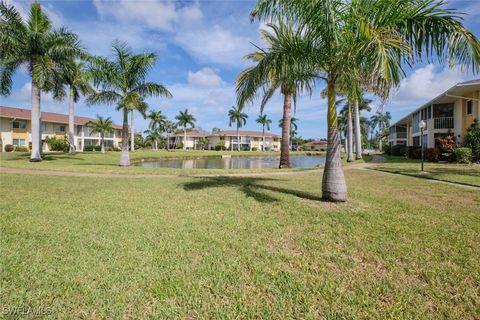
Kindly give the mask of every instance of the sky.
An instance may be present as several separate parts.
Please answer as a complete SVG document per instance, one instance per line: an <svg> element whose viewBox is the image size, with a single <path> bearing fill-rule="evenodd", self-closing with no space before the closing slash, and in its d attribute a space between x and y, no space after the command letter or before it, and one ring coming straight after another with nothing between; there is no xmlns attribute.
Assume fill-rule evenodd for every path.
<svg viewBox="0 0 480 320"><path fill-rule="evenodd" d="M259 36L260 22L250 22L249 13L256 1L242 0L174 1L126 0L112 1L106 0L58 1L40 1L55 27L65 26L79 35L82 43L91 53L108 57L111 53L111 43L115 39L127 42L135 52L155 52L158 57L157 64L147 79L165 85L173 95L173 99L157 98L146 99L151 109L160 110L171 120L182 110L187 108L197 119L197 127L207 131L215 127L228 130L228 111L235 103L235 78L248 64L242 59L245 54L255 50L254 45L263 46ZM439 64L424 63L413 66L385 104L374 99L371 114L365 112L361 115L368 117L379 109L391 113L394 122L424 103L435 97L456 83L480 77L458 69L450 69ZM326 119L326 101L319 96L325 84L320 82L312 95L303 96L298 99L295 117L298 118L298 134L305 138L323 138L327 136ZM30 80L26 72L21 69L14 75L12 93L7 97L0 97L0 105L30 109ZM467 14L463 23L480 39L480 0L447 0L448 6ZM110 116L117 123L121 123L123 117L113 106L101 105L88 106L81 100L76 106L76 115L93 117L97 115ZM278 122L282 115L282 98L278 92L266 106L265 112L273 121L271 131L279 134ZM54 101L49 93L42 93L41 111L68 113L68 101ZM259 113L259 100L246 107L245 111L249 115L245 130L262 130L255 120ZM25 18L28 14L30 1L7 0L7 3L13 4ZM136 114L135 129L139 131L147 130L148 122Z"/></svg>

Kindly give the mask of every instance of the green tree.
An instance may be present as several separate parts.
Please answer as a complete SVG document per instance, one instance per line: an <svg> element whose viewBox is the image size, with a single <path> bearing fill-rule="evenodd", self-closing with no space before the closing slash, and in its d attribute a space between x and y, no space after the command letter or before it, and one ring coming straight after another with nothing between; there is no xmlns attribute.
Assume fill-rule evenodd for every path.
<svg viewBox="0 0 480 320"><path fill-rule="evenodd" d="M151 110L148 116L146 117L150 120L149 124L149 128L151 133L158 131L160 134L163 129L163 126L166 120L167 120L160 110L159 111ZM153 141L152 139L154 150L158 150L158 139L154 139Z"/></svg>
<svg viewBox="0 0 480 320"><path fill-rule="evenodd" d="M293 23L281 21L275 24L267 24L271 32L264 30L259 31L268 48L258 50L245 56L245 59L253 61L256 65L248 68L241 72L237 78L236 84L237 98L237 104L241 109L247 103L256 99L260 91L264 94L261 104L261 113L263 113L264 106L278 89L283 96L283 120L281 150L279 168L290 168L291 164L289 155L292 100L295 108L297 95L305 91L311 93L316 75L314 71L307 69L309 65L302 62L301 58L311 46L310 42L305 40L302 34L302 30L293 27Z"/></svg>
<svg viewBox="0 0 480 320"><path fill-rule="evenodd" d="M27 21L23 20L20 14L14 7L3 1L0 4L0 94L6 96L10 94L12 86L12 77L19 68L25 67L31 79L31 127L32 147L30 161L41 161L41 125L40 121L41 109L40 103L41 91L46 92L53 89L55 75L70 57L79 55L81 51L77 35L64 28L54 29L50 19L42 10L41 5L37 2L32 3Z"/></svg>
<svg viewBox="0 0 480 320"><path fill-rule="evenodd" d="M256 122L262 125L262 151L266 151L265 148L265 128L267 128L267 130L270 130L270 124L273 122L268 117L266 114L260 114L256 120Z"/></svg>
<svg viewBox="0 0 480 320"><path fill-rule="evenodd" d="M93 132L100 133L101 137L101 153L105 153L105 133L109 133L113 128L113 122L110 117L105 118L101 117L103 116L97 115L97 120L95 121L91 121L87 122L87 126L91 127Z"/></svg>
<svg viewBox="0 0 480 320"><path fill-rule="evenodd" d="M196 119L193 115L188 113L188 109L185 109L185 111L180 111L178 115L174 118L177 120L177 125L181 127L183 127L184 135L183 145L183 149L186 150L187 146L187 126L190 124L191 128L195 128L195 125Z"/></svg>
<svg viewBox="0 0 480 320"><path fill-rule="evenodd" d="M150 144L154 150L158 150L158 144L161 143L163 138L162 135L160 128L156 127L154 128L149 130L145 130L144 133L146 135L145 138L145 142Z"/></svg>
<svg viewBox="0 0 480 320"><path fill-rule="evenodd" d="M100 57L93 58L90 68L94 81L95 86L101 89L88 97L87 102L91 104L99 103L116 105L116 109L123 112L122 149L119 166L130 166L129 150L128 141L129 143L128 113L135 110L144 116L148 108L144 98L151 97L172 97L171 93L161 84L146 81L147 76L154 66L157 59L156 55L152 53L148 53L134 54L131 48L125 43L114 41L112 46L113 52L113 61Z"/></svg>
<svg viewBox="0 0 480 320"><path fill-rule="evenodd" d="M347 190L340 158L340 146L335 99L337 91L342 84L355 85L356 92L362 84L383 98L388 97L390 88L398 84L405 75L404 68L425 57L429 59L438 58L440 62L447 62L452 65L472 66L473 71L477 72L480 59L480 44L474 35L464 27L461 21L462 14L452 9L446 9L444 1L434 0L354 0L350 1L336 0L316 0L312 1L294 0L259 0L251 15L268 21L277 20L279 16L294 19L304 30L301 35L310 39L312 49L306 48L303 56L294 57L309 70L313 65L327 85L327 107L328 144L322 184L322 195L324 199L332 201L347 201Z"/></svg>
<svg viewBox="0 0 480 320"><path fill-rule="evenodd" d="M247 120L248 116L247 114L242 112L241 108L232 106L228 113L229 119L229 126L230 126L234 123L236 124L237 138L237 150L240 151L240 140L239 129L245 125ZM231 148L233 151L233 144L231 144Z"/></svg>
<svg viewBox="0 0 480 320"><path fill-rule="evenodd" d="M94 93L93 89L91 85L91 78L83 63L75 61L75 58L73 58L65 64L61 69L55 82L54 93L54 98L58 100L63 100L67 95L66 90L68 90L69 104L69 122L68 126L69 150L69 154L73 155L76 151L74 141L74 104L78 102L81 95L85 96Z"/></svg>
<svg viewBox="0 0 480 320"><path fill-rule="evenodd" d="M177 129L177 124L169 120L166 120L163 124L163 131L165 132L166 138L166 149L169 150L170 143L170 139L171 135L175 133Z"/></svg>

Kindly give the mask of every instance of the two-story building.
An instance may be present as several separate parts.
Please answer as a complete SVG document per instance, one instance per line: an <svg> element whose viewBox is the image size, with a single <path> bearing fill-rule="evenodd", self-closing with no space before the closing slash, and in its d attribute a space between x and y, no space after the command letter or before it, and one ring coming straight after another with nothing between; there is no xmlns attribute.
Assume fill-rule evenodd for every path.
<svg viewBox="0 0 480 320"><path fill-rule="evenodd" d="M458 143L462 143L467 130L477 118L480 122L480 108L479 104L480 94L480 79L478 79L457 84L435 98L421 106L389 127L389 132L388 141L390 146L401 144L408 146L421 146L421 140L426 148L431 148L435 147L435 138L447 135L452 133L456 138ZM426 124L422 138L419 124L422 119Z"/></svg>
<svg viewBox="0 0 480 320"><path fill-rule="evenodd" d="M5 145L24 146L28 147L31 141L31 110L9 107L0 106L0 150L5 151ZM64 138L68 132L68 115L48 112L41 112L41 124L42 142L48 137ZM83 151L83 147L87 145L100 145L101 137L99 133L92 132L92 128L86 125L90 121L97 121L93 118L75 116L74 139L74 145L78 151ZM119 125L113 125L113 129L105 135L105 147L119 147L121 140L121 133L122 127ZM42 146L44 151L48 151L48 145L44 142Z"/></svg>

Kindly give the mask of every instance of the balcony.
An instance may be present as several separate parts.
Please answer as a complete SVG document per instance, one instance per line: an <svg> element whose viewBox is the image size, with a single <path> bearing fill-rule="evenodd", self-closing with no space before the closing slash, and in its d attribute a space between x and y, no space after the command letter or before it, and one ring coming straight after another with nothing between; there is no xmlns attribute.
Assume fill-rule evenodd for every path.
<svg viewBox="0 0 480 320"><path fill-rule="evenodd" d="M405 132L397 132L396 134L396 138L399 139L406 139L407 137L407 133Z"/></svg>
<svg viewBox="0 0 480 320"><path fill-rule="evenodd" d="M454 127L454 118L452 117L441 117L439 118L434 118L434 129L453 129Z"/></svg>

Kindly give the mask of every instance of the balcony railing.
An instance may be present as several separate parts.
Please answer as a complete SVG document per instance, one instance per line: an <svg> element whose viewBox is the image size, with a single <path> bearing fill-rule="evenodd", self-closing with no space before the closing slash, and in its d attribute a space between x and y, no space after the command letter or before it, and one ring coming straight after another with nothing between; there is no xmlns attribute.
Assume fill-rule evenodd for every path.
<svg viewBox="0 0 480 320"><path fill-rule="evenodd" d="M399 139L406 139L407 137L407 133L405 132L397 132L396 134L396 138Z"/></svg>
<svg viewBox="0 0 480 320"><path fill-rule="evenodd" d="M454 127L454 118L452 117L443 117L441 118L434 118L434 129L453 129Z"/></svg>

